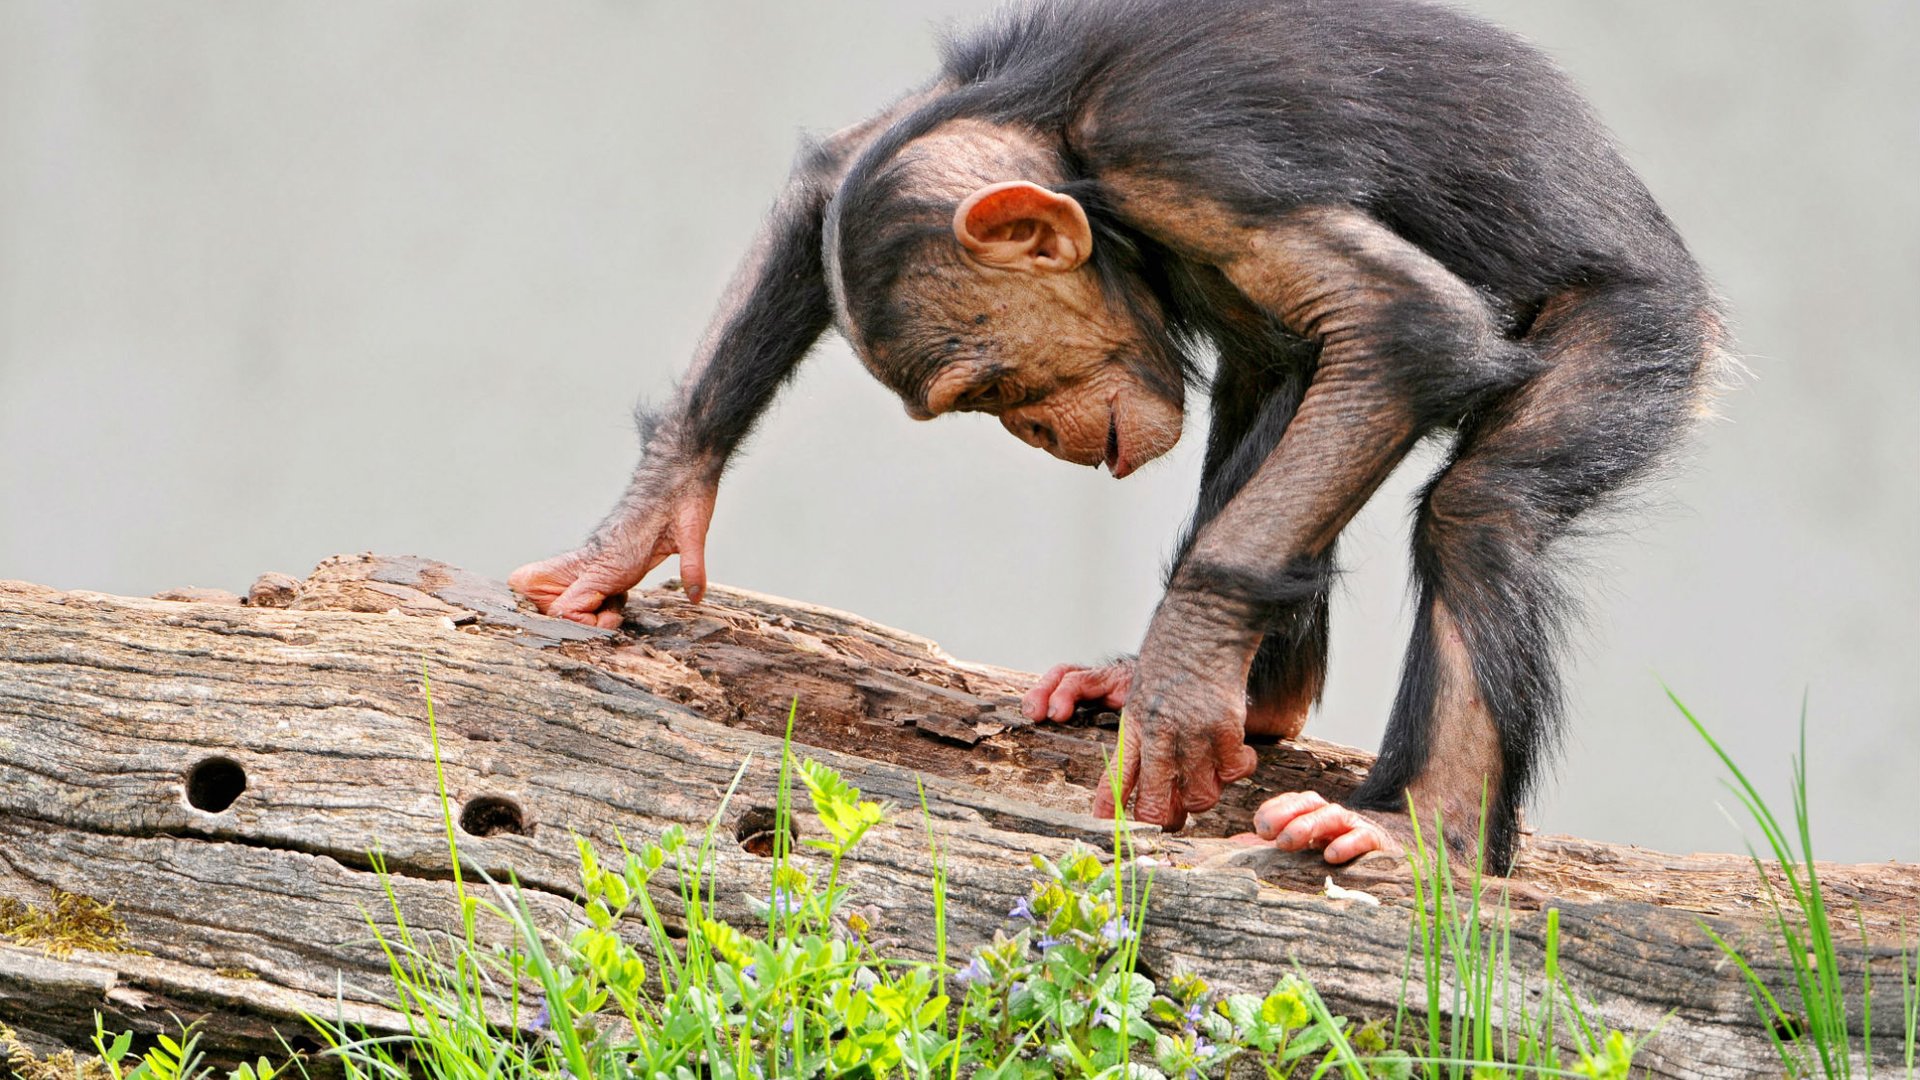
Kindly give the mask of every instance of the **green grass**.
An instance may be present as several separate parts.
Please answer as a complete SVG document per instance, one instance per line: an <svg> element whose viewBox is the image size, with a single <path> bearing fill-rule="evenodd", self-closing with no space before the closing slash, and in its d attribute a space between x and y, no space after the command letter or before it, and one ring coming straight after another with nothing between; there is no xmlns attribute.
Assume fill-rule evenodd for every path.
<svg viewBox="0 0 1920 1080"><path fill-rule="evenodd" d="M1362 1024L1337 1015L1298 971L1262 993L1220 993L1198 972L1175 972L1156 982L1137 967L1153 876L1133 855L1129 828L1118 821L1108 851L1075 846L1056 858L1035 857L1030 888L1011 898L1003 927L961 959L950 955L948 869L922 790L919 807L927 837L931 959L906 959L871 938L869 922L841 874L845 858L897 808L869 799L832 768L795 757L783 746L769 874L745 926L722 922L713 854L729 804L750 763L742 766L698 837L678 828L610 853L576 839L581 885L574 921L561 929L536 917L517 885L464 868L442 773L429 685L428 714L460 920L454 933L427 933L411 925L389 886L385 922L366 921L388 962L389 1004L407 1020L405 1034L370 1034L334 1019L310 1017L333 1064L351 1080L594 1080L803 1077L1024 1078L1367 1078L1629 1077L1643 1039L1599 1025L1560 969L1559 912L1545 912L1542 970L1516 967L1511 914L1504 897L1490 905L1480 864L1456 867L1437 821L1416 830L1407 965L1397 1013ZM1775 911L1785 941L1807 944L1797 975L1817 1061L1845 1061L1847 1030L1834 943L1810 860L1786 877L1809 931ZM95 1044L111 1080L208 1080L192 1028L133 1057L130 1038L100 1033ZM1909 1062L1920 1003L1920 964L1901 960ZM231 1080L270 1080L306 1062L251 1062ZM1741 788L1776 848L1787 839L1742 777ZM796 788L813 811L807 838L790 843ZM1755 1000L1771 1020L1789 1013L1754 977ZM1804 777L1796 768L1801 846L1806 848ZM680 913L670 922L655 901L677 896Z"/></svg>
<svg viewBox="0 0 1920 1080"><path fill-rule="evenodd" d="M1457 880L1437 814L1432 826L1433 843L1414 813L1414 849L1410 854L1414 893L1408 967L1420 961L1423 1012L1409 1018L1412 991L1403 981L1402 1006L1394 1027L1397 1042L1411 1019L1422 1055L1414 1059L1429 1080L1472 1078L1490 1075L1629 1077L1634 1056L1651 1031L1636 1039L1595 1024L1560 970L1559 910L1546 910L1543 950L1543 982L1536 1002L1514 970L1510 910L1503 887L1497 912L1484 909L1486 891L1481 860L1475 859L1463 888ZM1485 851L1483 834L1473 850Z"/></svg>
<svg viewBox="0 0 1920 1080"><path fill-rule="evenodd" d="M1769 986L1738 947L1702 922L1702 926L1742 975L1787 1076L1847 1078L1854 1076L1856 1047L1867 1078L1873 1076L1871 951L1862 918L1855 911L1862 953L1861 1009L1857 1022L1850 1016L1846 999L1848 981L1841 968L1842 953L1813 852L1806 766L1806 708L1802 705L1799 752L1792 759L1793 830L1789 833L1737 764L1681 700L1669 690L1669 697L1732 776L1729 786L1760 830L1786 887L1785 895L1775 888L1760 854L1749 841L1747 847L1760 879L1772 924L1791 972L1792 984L1778 989ZM1900 950L1898 975L1904 1030L1902 1054L1905 1076L1915 1076L1917 1038L1920 1034L1920 945L1911 952Z"/></svg>

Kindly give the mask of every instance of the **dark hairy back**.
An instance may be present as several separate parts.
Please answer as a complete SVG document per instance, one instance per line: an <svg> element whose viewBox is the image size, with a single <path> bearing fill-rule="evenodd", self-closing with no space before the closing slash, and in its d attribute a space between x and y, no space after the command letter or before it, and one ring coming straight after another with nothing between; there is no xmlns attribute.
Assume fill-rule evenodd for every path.
<svg viewBox="0 0 1920 1080"><path fill-rule="evenodd" d="M1414 0L1044 0L1015 8L947 48L948 77L980 94L984 115L1060 134L1072 162L1093 178L1119 171L1160 179L1218 201L1252 224L1312 202L1358 206L1511 308L1523 309L1559 289L1597 282L1638 281L1699 289L1699 274L1672 226L1568 81L1539 51L1508 32L1451 9Z"/></svg>

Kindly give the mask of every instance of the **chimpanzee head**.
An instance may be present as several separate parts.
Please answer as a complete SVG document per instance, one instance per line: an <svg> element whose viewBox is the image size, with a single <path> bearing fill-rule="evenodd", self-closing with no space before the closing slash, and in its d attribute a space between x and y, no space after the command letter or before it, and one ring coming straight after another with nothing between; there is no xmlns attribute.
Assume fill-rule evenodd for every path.
<svg viewBox="0 0 1920 1080"><path fill-rule="evenodd" d="M1106 468L1118 478L1170 449L1180 436L1185 391L1180 354L1154 293L1123 255L1132 248L1116 236L1102 237L1081 201L1060 190L1058 161L1030 138L998 125L959 119L909 141L881 160L866 159L849 174L834 201L825 232L826 258L840 328L871 372L900 396L911 416L921 420L952 412L990 412L1017 438L1069 462Z"/></svg>

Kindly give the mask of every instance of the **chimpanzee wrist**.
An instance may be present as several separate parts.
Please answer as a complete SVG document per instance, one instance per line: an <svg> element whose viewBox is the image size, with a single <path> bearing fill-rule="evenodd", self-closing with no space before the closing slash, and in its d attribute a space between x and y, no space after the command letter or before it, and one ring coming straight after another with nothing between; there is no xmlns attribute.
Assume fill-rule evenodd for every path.
<svg viewBox="0 0 1920 1080"><path fill-rule="evenodd" d="M1330 567L1326 559L1297 559L1283 566L1253 568L1193 556L1176 568L1169 586L1168 598L1182 593L1195 597L1188 605L1214 609L1253 635L1254 639L1286 624L1327 590Z"/></svg>
<svg viewBox="0 0 1920 1080"><path fill-rule="evenodd" d="M1169 589L1156 609L1136 662L1151 661L1164 662L1174 656L1192 657L1198 666L1212 667L1219 657L1248 655L1258 645L1261 636L1244 605L1230 598L1207 591L1176 586Z"/></svg>

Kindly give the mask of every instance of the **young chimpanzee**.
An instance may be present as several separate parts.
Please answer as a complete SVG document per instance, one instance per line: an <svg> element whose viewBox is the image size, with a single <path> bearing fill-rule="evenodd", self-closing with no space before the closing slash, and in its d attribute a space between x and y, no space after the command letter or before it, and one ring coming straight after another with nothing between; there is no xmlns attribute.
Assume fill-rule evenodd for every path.
<svg viewBox="0 0 1920 1080"><path fill-rule="evenodd" d="M1396 845L1409 803L1471 837L1485 793L1490 861L1510 864L1519 812L1561 711L1553 657L1569 602L1552 575L1553 541L1664 456L1697 408L1724 335L1714 298L1681 239L1566 80L1530 46L1455 11L1410 0L1055 0L1017 10L948 49L942 77L883 114L809 148L728 294L671 408L643 419L644 457L623 500L580 550L517 570L512 584L551 615L618 626L625 592L671 553L696 600L705 584L703 545L724 464L820 334L832 323L915 418L988 411L1018 438L1065 460L1126 476L1177 442L1187 386L1210 380L1211 420L1197 509L1136 659L1103 668L1054 668L1023 703L1031 717L1061 719L1089 698L1125 708L1124 792L1136 817L1176 829L1256 764L1243 734L1296 735L1323 682L1335 537L1417 440L1444 432L1452 457L1422 492L1412 536L1419 609L1378 764L1344 806L1305 792L1276 796L1256 814L1255 831L1284 849L1322 848L1329 863Z"/></svg>

